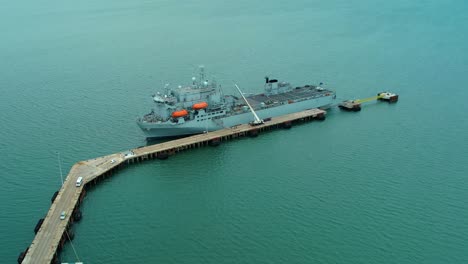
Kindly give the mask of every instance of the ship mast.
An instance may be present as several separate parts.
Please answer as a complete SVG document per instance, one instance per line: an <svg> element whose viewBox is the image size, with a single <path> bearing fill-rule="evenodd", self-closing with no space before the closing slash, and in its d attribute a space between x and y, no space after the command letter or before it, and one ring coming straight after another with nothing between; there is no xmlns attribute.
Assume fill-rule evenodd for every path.
<svg viewBox="0 0 468 264"><path fill-rule="evenodd" d="M204 82L205 80L204 66L202 65L199 66L200 74L200 83Z"/></svg>
<svg viewBox="0 0 468 264"><path fill-rule="evenodd" d="M246 103L250 109L255 118L255 121L253 121L254 126L255 125L259 125L264 123L264 121L260 119L245 97L240 89L237 84L234 84L237 89L241 95L243 99Z"/></svg>

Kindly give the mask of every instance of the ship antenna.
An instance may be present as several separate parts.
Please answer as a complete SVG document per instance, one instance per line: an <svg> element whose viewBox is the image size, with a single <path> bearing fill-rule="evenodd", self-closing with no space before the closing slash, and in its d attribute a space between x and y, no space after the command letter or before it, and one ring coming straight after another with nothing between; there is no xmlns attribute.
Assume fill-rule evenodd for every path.
<svg viewBox="0 0 468 264"><path fill-rule="evenodd" d="M237 89L241 95L243 99L246 103L250 109L253 115L254 115L255 121L254 120L253 124L257 125L265 123L264 122L264 121L260 119L251 106L240 89L237 84L234 84Z"/></svg>
<svg viewBox="0 0 468 264"><path fill-rule="evenodd" d="M168 83L166 83L164 87L164 94L167 95L169 91L169 88L168 88L170 84Z"/></svg>
<svg viewBox="0 0 468 264"><path fill-rule="evenodd" d="M202 65L199 66L200 72L200 82L201 82L205 81L204 66Z"/></svg>

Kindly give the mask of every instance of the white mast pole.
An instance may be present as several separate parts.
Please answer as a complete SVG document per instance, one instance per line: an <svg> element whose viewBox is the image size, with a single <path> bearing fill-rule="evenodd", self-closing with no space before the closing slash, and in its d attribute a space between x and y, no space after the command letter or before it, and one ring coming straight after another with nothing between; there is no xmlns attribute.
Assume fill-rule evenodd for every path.
<svg viewBox="0 0 468 264"><path fill-rule="evenodd" d="M257 124L262 124L263 122L264 121L260 119L255 112L245 97L240 89L237 84L234 84L237 89L241 95L243 99L246 103L250 109L253 114L255 118L255 119L254 123Z"/></svg>

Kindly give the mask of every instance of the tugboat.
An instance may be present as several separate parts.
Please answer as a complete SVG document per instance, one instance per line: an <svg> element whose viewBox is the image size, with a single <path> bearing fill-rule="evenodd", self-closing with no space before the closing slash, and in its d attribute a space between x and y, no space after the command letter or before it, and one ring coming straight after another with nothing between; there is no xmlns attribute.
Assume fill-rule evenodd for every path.
<svg viewBox="0 0 468 264"><path fill-rule="evenodd" d="M386 101L390 103L394 103L398 101L399 96L396 94L388 92L380 92L382 93L378 93L379 100Z"/></svg>
<svg viewBox="0 0 468 264"><path fill-rule="evenodd" d="M361 102L360 104L359 100L347 100L342 102L338 105L340 109L342 109L346 111L355 111L353 112L361 111Z"/></svg>

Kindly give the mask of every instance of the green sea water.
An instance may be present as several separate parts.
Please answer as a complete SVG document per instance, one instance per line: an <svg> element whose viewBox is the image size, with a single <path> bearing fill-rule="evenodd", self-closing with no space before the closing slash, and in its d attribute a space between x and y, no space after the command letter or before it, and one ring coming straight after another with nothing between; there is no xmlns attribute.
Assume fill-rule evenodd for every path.
<svg viewBox="0 0 468 264"><path fill-rule="evenodd" d="M165 161L151 161L129 167L89 191L82 208L83 220L72 227L75 233L73 245L81 261L91 263L468 263L468 108L466 103L468 76L468 14L468 2L459 0L369 1L245 1L125 1L40 1L3 1L0 10L0 150L3 156L0 166L0 263L16 263L16 258L33 240L35 223L47 213L52 195L60 186L58 151L64 174L78 161L145 145L146 140L135 124L136 117L150 111L151 95L168 83L175 85L188 83L200 64L221 83L226 94L234 94L233 79L247 92L261 92L265 75L289 81L294 85L323 82L337 92L339 100L368 97L385 90L398 93L401 99L397 104L367 103L359 113L345 113L335 109L329 111L326 122L315 122L226 143L216 148L203 148L179 154ZM69 242L60 256L63 262L78 261Z"/></svg>

